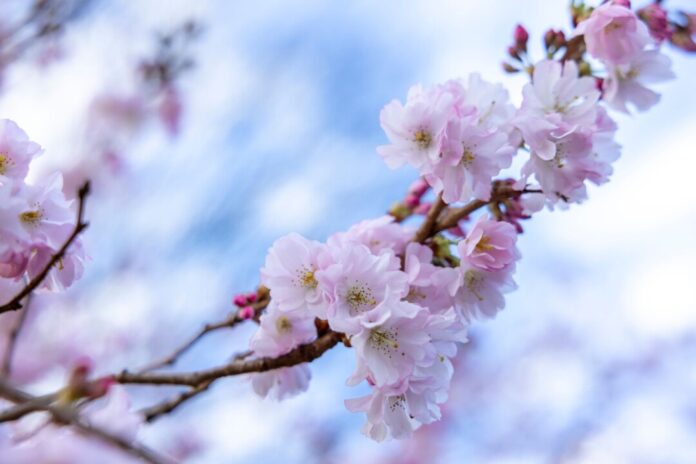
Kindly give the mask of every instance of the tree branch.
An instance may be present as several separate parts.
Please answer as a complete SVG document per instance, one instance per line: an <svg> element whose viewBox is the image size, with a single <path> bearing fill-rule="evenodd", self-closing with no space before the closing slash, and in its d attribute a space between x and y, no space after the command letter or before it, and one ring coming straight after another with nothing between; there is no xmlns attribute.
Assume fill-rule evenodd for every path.
<svg viewBox="0 0 696 464"><path fill-rule="evenodd" d="M260 358L249 360L235 360L225 365L205 370L183 373L131 373L125 370L114 377L116 382L124 384L180 385L186 385L194 387L198 387L205 382L215 380L224 377L256 372L264 372L280 368L293 366L317 359L325 352L332 348L344 338L343 334L336 332L330 331L311 343L301 345L284 355L274 358Z"/></svg>
<svg viewBox="0 0 696 464"><path fill-rule="evenodd" d="M159 360L148 365L140 370L141 373L148 372L168 366L174 365L182 355L192 348L198 341L211 332L224 328L231 328L247 320L239 316L239 311L236 311L224 320L219 322L205 325L200 329L198 333L186 342L181 345L169 355ZM250 305L254 308L254 319L258 318L261 311L266 308L269 303L270 299L263 299Z"/></svg>
<svg viewBox="0 0 696 464"><path fill-rule="evenodd" d="M435 202L429 210L424 221L419 228L414 236L413 241L417 243L422 243L433 234L433 229L437 223L440 215L447 206L442 198L442 194L439 194Z"/></svg>
<svg viewBox="0 0 696 464"><path fill-rule="evenodd" d="M44 411L49 412L56 423L73 427L79 432L84 435L98 439L142 461L152 464L164 464L172 461L161 458L157 453L142 445L122 438L84 420L73 407L55 405L56 395L49 395L41 397L36 397L16 388L0 377L0 396L14 402L18 401L19 405L4 412L3 415L9 417L13 415L17 416L6 420L16 420L29 413L37 411Z"/></svg>
<svg viewBox="0 0 696 464"><path fill-rule="evenodd" d="M24 305L25 310L19 313L17 320L15 324L8 335L7 343L4 355L0 369L0 377L9 377L10 373L11 373L12 361L19 335L23 327L29 312L31 298L31 294L29 294Z"/></svg>
<svg viewBox="0 0 696 464"><path fill-rule="evenodd" d="M69 247L84 230L88 227L88 223L84 222L83 218L86 198L89 193L89 182L85 182L78 192L78 209L76 223L74 228L71 234L61 247L51 258L42 271L27 283L19 293L8 302L0 306L0 314L5 312L18 310L22 308L21 301L39 287L48 275L51 270L65 255Z"/></svg>
<svg viewBox="0 0 696 464"><path fill-rule="evenodd" d="M140 411L147 422L152 422L163 415L169 413L188 400L206 391L215 380L209 380L196 387L181 393L171 399L144 409Z"/></svg>

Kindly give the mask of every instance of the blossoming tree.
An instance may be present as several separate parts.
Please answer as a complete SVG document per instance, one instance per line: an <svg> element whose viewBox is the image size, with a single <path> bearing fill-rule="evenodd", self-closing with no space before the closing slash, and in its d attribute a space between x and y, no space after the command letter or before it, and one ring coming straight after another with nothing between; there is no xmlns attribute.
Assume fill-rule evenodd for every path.
<svg viewBox="0 0 696 464"><path fill-rule="evenodd" d="M524 222L542 209L562 209L587 199L587 185L607 183L622 149L613 139L618 128L610 112L645 112L660 101L651 85L673 78L670 60L660 49L665 41L692 52L695 17L687 15L673 21L658 1L635 12L627 0L611 0L596 7L572 3L573 31L550 30L543 35L546 57L536 61L528 50L529 33L517 25L504 70L528 75L520 107L511 104L507 89L476 74L430 87L412 86L404 102L395 99L383 108L379 120L389 142L376 150L390 168L413 168L420 176L385 216L363 221L320 242L293 233L278 239L268 252L256 291L234 296L235 312L223 320L207 324L164 359L95 378L90 360L77 361L63 389L33 395L24 386L37 378L15 363L15 343L25 321L30 301L37 292L62 292L89 270L81 237L88 227L89 178L98 183L103 165L117 166L130 128L148 118L157 119L170 133L177 133L181 108L176 80L190 65L177 44L197 35L192 23L163 38L157 55L138 64L137 96L99 97L92 108L91 121L105 117L87 146L101 154L90 168L68 173L66 186L60 172L31 183L26 180L31 162L43 150L11 118L0 121L0 332L2 339L0 374L0 422L15 423L38 413L45 419L21 440L14 440L11 430L0 429L0 457L8 462L44 462L56 449L73 454L66 462L176 461L176 457L147 448L137 440L137 427L174 411L224 377L247 375L256 394L282 399L305 391L311 379L311 362L340 344L353 350L356 365L346 371L348 385L367 384L370 395L344 400L347 410L365 414L364 434L376 441L408 438L418 427L438 421L449 393L455 359L473 321L494 318L505 306L505 295L515 289L514 273L520 256L516 243ZM247 347L226 364L196 371L164 371L207 334L248 322L259 324ZM130 411L125 386L184 386L176 396L160 395L153 405L140 411ZM45 18L47 2L38 2L34 17Z"/></svg>

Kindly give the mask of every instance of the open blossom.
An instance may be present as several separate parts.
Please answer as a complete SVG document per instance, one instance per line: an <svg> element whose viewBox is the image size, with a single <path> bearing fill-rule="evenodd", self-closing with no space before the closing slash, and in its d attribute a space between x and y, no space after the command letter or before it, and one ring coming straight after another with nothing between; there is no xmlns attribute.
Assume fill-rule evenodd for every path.
<svg viewBox="0 0 696 464"><path fill-rule="evenodd" d="M543 160L552 160L556 154L558 143L568 134L579 129L591 126L596 120L596 104L600 95L596 89L594 79L587 77L580 77L576 63L569 60L564 65L555 61L545 60L536 64L533 75L533 82L523 88L523 102L514 122L533 153Z"/></svg>
<svg viewBox="0 0 696 464"><path fill-rule="evenodd" d="M567 203L583 201L586 197L586 180L599 185L607 181L612 171L611 165L620 155L620 147L614 140L616 125L603 108L598 107L594 124L585 129L576 131L565 135L555 141L557 149L554 158L546 160L538 156L533 152L521 172L524 183L533 175L539 183L546 197L548 205L552 205L560 200Z"/></svg>
<svg viewBox="0 0 696 464"><path fill-rule="evenodd" d="M588 18L580 22L573 35L583 35L589 53L594 57L608 64L618 65L628 62L652 40L648 28L630 8L610 2L608 2L595 9Z"/></svg>
<svg viewBox="0 0 696 464"><path fill-rule="evenodd" d="M318 316L324 311L325 305L323 294L315 275L319 267L319 258L324 249L324 245L307 239L297 234L293 233L278 239L269 250L264 267L261 270L261 282L270 289L272 298L277 304L279 310L286 311L303 310Z"/></svg>
<svg viewBox="0 0 696 464"><path fill-rule="evenodd" d="M307 390L311 376L311 372L306 362L292 367L282 368L260 373L254 373L251 378L252 386L256 394L264 398L268 396L277 400L281 400L298 394Z"/></svg>
<svg viewBox="0 0 696 464"><path fill-rule="evenodd" d="M421 86L414 86L409 90L405 106L395 99L385 106L380 114L380 122L391 144L378 147L378 152L390 167L395 168L408 164L416 168L420 168L426 164L437 161L440 153L446 130L452 111L452 96L438 88L426 90Z"/></svg>
<svg viewBox="0 0 696 464"><path fill-rule="evenodd" d="M497 271L485 271L463 263L460 267L461 285L455 299L457 309L469 320L476 318L492 318L505 307L505 300L504 295L517 288L512 276L515 269L514 264Z"/></svg>
<svg viewBox="0 0 696 464"><path fill-rule="evenodd" d="M317 333L313 317L302 311L286 312L278 310L278 305L272 299L260 320L259 330L255 333L250 342L250 347L256 356L276 356L284 354L298 346L312 341L316 338Z"/></svg>
<svg viewBox="0 0 696 464"><path fill-rule="evenodd" d="M408 294L407 276L400 268L400 261L393 253L372 254L365 245L350 243L344 246L329 248L333 263L318 272L316 276L319 283L326 291L328 302L327 317L330 325L333 329L350 334L355 334L361 331L365 323L370 324L387 319L394 313L400 313L406 304L400 300Z"/></svg>
<svg viewBox="0 0 696 464"><path fill-rule="evenodd" d="M411 313L403 313L373 324L365 324L365 329L351 338L351 343L356 351L357 366L354 372L348 380L349 385L356 385L369 377L377 387L393 385L410 376L417 363L423 360L433 350L427 330L429 319L428 311L409 303Z"/></svg>
<svg viewBox="0 0 696 464"><path fill-rule="evenodd" d="M397 390L391 389L374 389L372 394L359 398L345 400L346 408L352 412L366 412L367 420L362 430L365 435L378 442L384 441L389 436L398 439L408 438L412 433L414 427L408 413L405 395Z"/></svg>
<svg viewBox="0 0 696 464"><path fill-rule="evenodd" d="M30 161L41 152L41 147L37 144L29 140L27 134L13 121L6 119L0 119L0 183L3 176L9 178L18 180L22 180L27 176Z"/></svg>
<svg viewBox="0 0 696 464"><path fill-rule="evenodd" d="M501 170L510 166L515 149L508 142L508 135L501 131L485 129L476 125L476 116L472 116L453 123L442 158L439 163L433 166L430 172L425 173L425 178L432 187L436 193L442 193L443 200L447 203L464 202L474 198L489 200L491 193L491 181Z"/></svg>
<svg viewBox="0 0 696 464"><path fill-rule="evenodd" d="M356 244L361 244L369 248L372 253L377 255L385 251L389 251L395 254L402 254L407 244L412 238L415 232L396 223L393 216L386 215L375 219L361 221L351 227L345 232L340 232L333 235L327 240L328 247L340 247L351 243Z"/></svg>
<svg viewBox="0 0 696 464"><path fill-rule="evenodd" d="M432 264L433 252L431 248L417 243L410 243L405 251L404 270L408 276L409 290L405 300L428 309L433 314L441 313L452 307L454 303L454 299L459 283L459 276L456 269L436 266Z"/></svg>
<svg viewBox="0 0 696 464"><path fill-rule="evenodd" d="M638 54L629 61L623 64L608 67L608 76L604 82L604 91L603 98L611 108L627 113L630 104L640 111L645 111L659 102L660 95L648 87L648 85L663 82L675 77L671 69L671 61L669 57L658 50L647 50Z"/></svg>
<svg viewBox="0 0 696 464"><path fill-rule="evenodd" d="M519 254L515 246L517 235L514 226L508 223L491 219L486 215L481 215L464 240L460 241L458 247L461 259L475 268L490 271L502 269L508 266L518 258Z"/></svg>

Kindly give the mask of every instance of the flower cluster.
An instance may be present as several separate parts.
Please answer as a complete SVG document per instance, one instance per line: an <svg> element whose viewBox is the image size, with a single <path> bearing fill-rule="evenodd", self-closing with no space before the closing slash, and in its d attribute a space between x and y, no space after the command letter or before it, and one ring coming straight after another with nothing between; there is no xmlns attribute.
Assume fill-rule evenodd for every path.
<svg viewBox="0 0 696 464"><path fill-rule="evenodd" d="M668 59L660 53L645 24L622 2L610 2L590 11L567 40L563 31L551 31L544 37L548 59L526 66L528 33L519 25L508 53L527 68L532 81L524 87L519 109L509 102L508 92L500 85L486 82L477 74L428 88L418 85L410 89L405 103L395 100L385 106L379 118L390 143L377 149L389 167L413 166L423 178L411 186L406 197L391 209L390 216L362 222L320 244L293 233L280 239L271 248L261 273L263 284L270 289L271 301L250 344L256 357L278 357L315 340L322 326L341 334L355 352L356 364L348 385L369 384L371 394L346 401L347 409L367 413L364 433L376 440L407 437L416 426L439 419L441 403L446 400L458 343L466 342L468 325L476 318L493 318L505 305L504 295L515 288L513 274L520 255L515 247L521 221L545 205L551 207L584 201L587 181L600 185L608 180L621 147L613 140L617 127L604 106L624 111L628 102L643 110L656 103L658 94L642 85L670 76ZM419 239L403 222L414 214L426 214L461 202L475 209L487 204L492 214L468 217ZM252 376L256 393L282 398L306 389L311 374L306 363ZM605 65L608 75L603 81L593 74L578 41L585 40L588 53ZM518 153L525 153L519 173L513 178L499 179ZM438 207L425 198L430 189L438 196ZM555 59L556 53L565 50L565 58Z"/></svg>
<svg viewBox="0 0 696 464"><path fill-rule="evenodd" d="M665 32L658 24L662 22L659 13L653 9L642 12L647 21L647 25L623 2L612 1L604 4L592 11L589 17L580 23L575 31L575 35L583 35L589 54L606 66L607 75L603 82L603 97L609 106L620 111L627 112L630 104L640 111L647 110L659 101L659 95L646 86L673 78L670 59L658 50L659 41Z"/></svg>
<svg viewBox="0 0 696 464"><path fill-rule="evenodd" d="M260 319L260 328L250 342L256 356L278 356L317 338L316 321L326 321L330 329L344 334L356 353L356 368L348 380L349 385L368 384L372 391L369 396L346 401L349 410L366 412L368 420L364 432L375 440L382 440L389 436L400 438L409 435L415 426L437 420L440 416L439 404L445 401L452 372L451 358L457 353L457 343L465 343L469 322L477 316L492 317L504 306L503 293L513 288L512 273L519 254L516 249L516 231L513 225L481 216L458 246L461 265L455 268L435 265L433 248L412 241L413 230L394 222L393 218L387 216L373 220L364 221L322 243L293 234L280 238L271 248L262 271L262 283L270 289L271 303ZM310 378L308 366L302 365L253 375L253 388L263 396L270 393L279 398L304 390Z"/></svg>
<svg viewBox="0 0 696 464"><path fill-rule="evenodd" d="M32 278L42 272L52 257L62 246L73 230L75 218L72 203L65 198L62 188L62 176L56 174L35 185L25 183L31 160L41 152L40 146L29 139L26 133L11 120L0 120L0 278L17 282L24 277ZM52 268L48 277L42 285L48 289L59 290L69 286L82 275L85 256L81 242L77 239L58 265ZM6 301L15 295L2 293L0 301ZM14 285L2 285L8 292L14 289Z"/></svg>

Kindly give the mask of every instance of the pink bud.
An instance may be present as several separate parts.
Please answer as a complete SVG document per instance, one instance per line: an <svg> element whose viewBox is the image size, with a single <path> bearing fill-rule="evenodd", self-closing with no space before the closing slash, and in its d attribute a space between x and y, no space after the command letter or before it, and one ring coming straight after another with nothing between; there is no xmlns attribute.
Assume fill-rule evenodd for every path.
<svg viewBox="0 0 696 464"><path fill-rule="evenodd" d="M602 78L595 78L595 86L597 90L603 93L604 87L604 79Z"/></svg>
<svg viewBox="0 0 696 464"><path fill-rule="evenodd" d="M412 209L416 207L420 204L420 198L417 196L411 193L412 194L408 194L404 200L404 202L408 207Z"/></svg>
<svg viewBox="0 0 696 464"><path fill-rule="evenodd" d="M520 24L515 27L514 34L514 39L517 45L525 45L526 49L526 44L529 38L529 35L526 29Z"/></svg>
<svg viewBox="0 0 696 464"><path fill-rule="evenodd" d="M242 294L239 294L234 296L233 300L233 304L239 307L243 307L247 304L247 300L246 296Z"/></svg>
<svg viewBox="0 0 696 464"><path fill-rule="evenodd" d="M667 13L659 4L651 4L638 11L639 17L645 22L654 38L660 42L670 37L672 33L669 23Z"/></svg>
<svg viewBox="0 0 696 464"><path fill-rule="evenodd" d="M92 382L87 389L87 396L93 399L99 398L107 394L111 386L117 383L113 376L106 376L98 379Z"/></svg>
<svg viewBox="0 0 696 464"><path fill-rule="evenodd" d="M612 0L612 4L615 5L623 6L630 9L631 8L631 4L630 0Z"/></svg>
<svg viewBox="0 0 696 464"><path fill-rule="evenodd" d="M250 306L245 306L239 310L239 317L244 320L247 320L253 318L255 314L254 308Z"/></svg>
<svg viewBox="0 0 696 464"><path fill-rule="evenodd" d="M544 44L546 49L550 48L554 43L555 41L555 31L552 29L550 29L545 32L544 37Z"/></svg>
<svg viewBox="0 0 696 464"><path fill-rule="evenodd" d="M254 303L257 299L257 295L256 293L251 292L247 294L246 295L246 299L248 303Z"/></svg>
<svg viewBox="0 0 696 464"><path fill-rule="evenodd" d="M412 183L408 190L411 194L415 195L420 198L427 192L430 187L426 181L421 178L417 180Z"/></svg>

